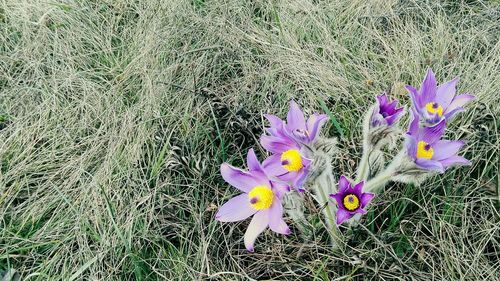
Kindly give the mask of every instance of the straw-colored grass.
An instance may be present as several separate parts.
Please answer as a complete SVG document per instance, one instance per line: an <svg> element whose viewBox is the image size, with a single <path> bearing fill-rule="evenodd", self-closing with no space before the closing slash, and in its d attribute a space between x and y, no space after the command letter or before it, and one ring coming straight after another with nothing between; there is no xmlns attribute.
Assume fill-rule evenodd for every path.
<svg viewBox="0 0 500 281"><path fill-rule="evenodd" d="M13 269L25 280L124 280L277 279L328 280L390 279L411 280L500 280L500 226L498 198L500 89L500 6L498 1L464 1L363 0L329 1L303 0L272 1L218 0L52 1L0 0L0 272ZM348 236L346 252L332 253L324 232L318 231L311 241L304 241L297 232L285 238L266 231L257 241L255 254L246 252L241 239L248 223L219 223L212 219L218 207L237 192L218 175L221 162L242 165L247 148L254 147L262 159L264 152L257 142L265 123L261 114L274 113L283 116L292 97L308 112L321 110L319 100L325 103L343 128L343 137L331 122L324 129L326 135L339 137L340 154L335 164L337 172L352 176L361 153L361 119L376 93L387 91L407 105L410 101L402 86L419 84L428 66L433 68L440 82L460 75L459 92L471 92L478 98L451 122L446 136L468 140L464 153L474 164L470 167L454 168L419 187L390 184L376 201L359 226Z"/></svg>

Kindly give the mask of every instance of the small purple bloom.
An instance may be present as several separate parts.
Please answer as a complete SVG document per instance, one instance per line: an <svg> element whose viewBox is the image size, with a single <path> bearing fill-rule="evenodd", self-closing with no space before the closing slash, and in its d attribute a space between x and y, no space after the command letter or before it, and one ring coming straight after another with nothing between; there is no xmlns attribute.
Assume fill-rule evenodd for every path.
<svg viewBox="0 0 500 281"><path fill-rule="evenodd" d="M336 222L338 226L352 217L356 214L367 214L365 208L375 196L373 193L367 193L361 192L364 184L363 180L353 187L345 176L341 176L338 184L339 191L335 194L330 194L330 198L334 199L338 205L337 218Z"/></svg>
<svg viewBox="0 0 500 281"><path fill-rule="evenodd" d="M310 165L312 160L306 157L305 149L292 138L286 136L280 137L263 135L265 136L261 136L261 145L267 150L273 153L273 155L264 160L262 164L264 168L270 176L274 176L281 180L289 183L296 189L301 192L303 192L302 186L307 176Z"/></svg>
<svg viewBox="0 0 500 281"><path fill-rule="evenodd" d="M314 142L322 126L328 119L327 115L315 113L309 117L306 122L303 112L300 109L296 102L292 100L290 103L290 108L288 113L286 122L273 115L265 115L271 124L270 128L267 128L267 132L272 136L277 137L284 137L288 136L300 143L309 144Z"/></svg>
<svg viewBox="0 0 500 281"><path fill-rule="evenodd" d="M243 192L243 193L231 199L220 207L214 219L224 222L233 222L243 220L253 215L253 217L244 236L244 242L247 250L253 252L254 250L254 243L259 234L263 232L268 226L272 231L286 235L290 234L290 230L283 218L283 207L281 202L283 195L290 189L287 185L269 179L266 171L258 160L253 150L254 149L250 149L247 156L247 164L250 171L243 171L224 162L221 166L221 174L225 181Z"/></svg>
<svg viewBox="0 0 500 281"><path fill-rule="evenodd" d="M474 99L474 96L467 94L463 94L456 96L456 86L459 80L458 77L438 86L433 71L429 68L419 91L409 85L406 87L411 97L414 108L426 123L433 124L439 123L443 119L448 119L458 112L463 111L463 106L468 102Z"/></svg>
<svg viewBox="0 0 500 281"><path fill-rule="evenodd" d="M420 128L419 125L419 115L412 111L412 118L407 136L406 148L409 156L414 160L416 165L423 169L430 170L434 170L442 173L449 167L455 165L469 165L472 163L463 157L456 155L464 143L463 141L459 141L441 140L442 135L444 134L446 122L443 118L436 126Z"/></svg>
<svg viewBox="0 0 500 281"><path fill-rule="evenodd" d="M388 98L386 93L382 93L381 95L376 96L376 105L371 116L370 125L372 127L377 127L382 125L391 126L400 118L403 112L404 108L396 108L397 104L398 104L398 100L396 99L390 102Z"/></svg>

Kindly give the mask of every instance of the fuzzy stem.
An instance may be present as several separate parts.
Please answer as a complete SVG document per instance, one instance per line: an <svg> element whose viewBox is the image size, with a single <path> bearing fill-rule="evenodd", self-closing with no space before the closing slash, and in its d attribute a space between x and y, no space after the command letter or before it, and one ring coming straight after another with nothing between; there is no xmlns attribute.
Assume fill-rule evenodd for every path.
<svg viewBox="0 0 500 281"><path fill-rule="evenodd" d="M370 145L365 141L365 143L363 147L363 154L360 162L359 165L357 173L356 182L364 181L368 178L370 170L369 167L369 158L372 150Z"/></svg>
<svg viewBox="0 0 500 281"><path fill-rule="evenodd" d="M289 218L293 220L295 225L299 230L300 234L304 240L309 241L312 235L312 230L310 225L304 213L304 201L303 196L296 192L287 193L283 199L284 208Z"/></svg>
<svg viewBox="0 0 500 281"><path fill-rule="evenodd" d="M324 206L323 211L324 220L326 228L331 240L332 246L337 249L343 245L342 240L343 240L341 235L336 224L336 208L329 198L330 189L334 186L333 177L331 171L331 167L329 167L317 178L315 184L313 185L315 189L315 194L314 198L320 206Z"/></svg>

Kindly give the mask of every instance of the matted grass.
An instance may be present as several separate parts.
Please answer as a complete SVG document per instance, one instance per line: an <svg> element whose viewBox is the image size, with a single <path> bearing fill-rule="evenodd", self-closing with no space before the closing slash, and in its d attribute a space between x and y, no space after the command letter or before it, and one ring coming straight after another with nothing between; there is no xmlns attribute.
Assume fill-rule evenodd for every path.
<svg viewBox="0 0 500 281"><path fill-rule="evenodd" d="M310 0L268 1L221 0L123 1L38 1L8 0L0 1L0 270L14 269L26 280L286 279L327 280L379 279L424 280L500 280L499 158L500 74L500 8L499 1L316 1ZM459 92L471 92L478 98L450 124L446 136L468 140L464 155L475 163L470 167L453 169L426 182L422 187L389 184L362 222L347 239L348 247L341 253L331 252L325 233L319 231L307 242L297 232L285 238L268 232L258 238L255 254L246 252L241 239L248 222L226 225L212 220L217 207L238 192L223 181L218 170L223 160L240 166L247 149L253 146L263 158L264 153L257 141L264 125L262 113L286 114L288 100L295 98L307 111L320 110L322 101L337 119L338 127L329 122L324 133L339 137L340 153L334 164L337 172L353 176L361 151L361 117L377 93L386 90L406 104L410 102L403 88L406 83L417 85L430 65L441 82L460 74Z"/></svg>

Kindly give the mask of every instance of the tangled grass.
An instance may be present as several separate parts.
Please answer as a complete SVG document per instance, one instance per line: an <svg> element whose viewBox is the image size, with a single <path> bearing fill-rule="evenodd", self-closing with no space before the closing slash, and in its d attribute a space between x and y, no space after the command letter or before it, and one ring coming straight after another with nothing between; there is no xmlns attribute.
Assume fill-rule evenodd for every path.
<svg viewBox="0 0 500 281"><path fill-rule="evenodd" d="M25 280L112 280L289 279L322 280L390 279L403 280L500 280L499 152L500 80L500 5L498 1L415 1L411 0L343 1L291 0L287 1L201 0L147 1L143 0L69 1L3 0L0 7L0 272L15 272ZM432 66L441 82L460 74L459 92L470 91L478 98L451 123L447 136L469 140L464 155L474 163L471 167L456 168L419 186L389 185L362 222L348 237L345 252L331 252L325 233L318 231L307 242L296 232L286 238L267 232L259 238L255 253L246 253L241 238L248 222L226 225L212 220L216 209L237 191L225 184L218 172L221 163L243 164L243 153L252 146L265 156L257 141L264 125L262 113L284 114L289 99L294 98L308 111L319 110L322 101L337 119L339 126L329 123L324 132L339 139L339 154L334 165L339 172L352 176L361 153L361 116L373 101L374 94L389 90L392 96L410 103L402 85L419 83L428 66Z"/></svg>

